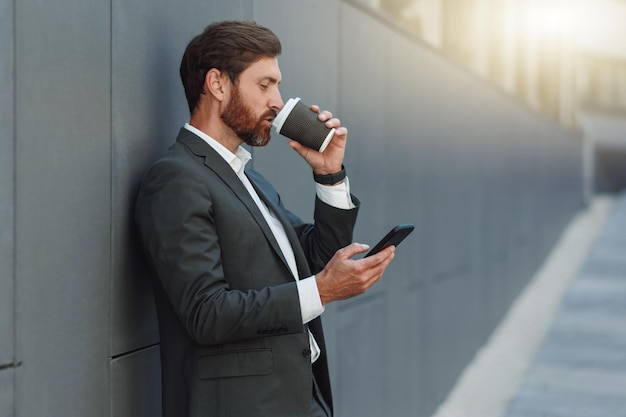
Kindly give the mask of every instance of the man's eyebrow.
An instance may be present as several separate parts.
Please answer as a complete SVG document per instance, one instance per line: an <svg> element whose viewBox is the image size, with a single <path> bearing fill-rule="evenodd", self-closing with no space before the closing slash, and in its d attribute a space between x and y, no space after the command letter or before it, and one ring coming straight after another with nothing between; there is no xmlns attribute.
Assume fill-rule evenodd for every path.
<svg viewBox="0 0 626 417"><path fill-rule="evenodd" d="M274 77L270 76L265 76L260 79L260 81L268 81L274 84L280 84L281 82L281 81Z"/></svg>

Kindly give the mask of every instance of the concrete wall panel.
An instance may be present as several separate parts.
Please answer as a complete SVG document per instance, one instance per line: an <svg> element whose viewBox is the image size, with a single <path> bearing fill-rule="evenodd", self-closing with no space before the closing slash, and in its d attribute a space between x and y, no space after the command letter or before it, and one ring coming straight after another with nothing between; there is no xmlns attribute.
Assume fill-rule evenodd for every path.
<svg viewBox="0 0 626 417"><path fill-rule="evenodd" d="M419 416L432 415L432 405L428 402L427 390L429 379L426 371L428 366L426 351L427 344L426 335L427 305L424 287L415 286L405 293L405 297L408 304L407 315L410 319L406 325L408 340L406 344L408 351L402 358L404 363L404 368L408 375L409 384L398 386L395 390L403 395L392 399L393 406L389 409L396 415ZM406 391L401 388L405 387Z"/></svg>
<svg viewBox="0 0 626 417"><path fill-rule="evenodd" d="M115 359L111 361L111 383L112 387L111 398L111 417L161 417L161 395L159 351L159 347L153 347Z"/></svg>
<svg viewBox="0 0 626 417"><path fill-rule="evenodd" d="M427 321L423 340L425 353L426 371L425 380L429 382L423 389L425 406L432 411L446 395L467 362L473 355L467 334L470 330L463 328L468 322L468 317L471 310L468 306L475 301L471 300L472 292L469 280L464 276L450 276L443 279L439 279L432 285L428 287L425 299Z"/></svg>
<svg viewBox="0 0 626 417"><path fill-rule="evenodd" d="M371 171L372 176L385 172L385 184L376 191L381 195L377 199L379 212L371 215L383 218L386 230L399 223L410 223L415 225L416 229L410 237L404 242L398 254L402 254L404 260L401 264L405 270L390 277L386 284L404 288L408 285L427 279L427 270L432 267L433 259L429 256L428 249L431 245L425 222L427 211L412 202L425 201L431 180L429 138L421 133L425 113L428 112L429 102L420 94L414 94L413 87L423 91L427 83L428 59L423 56L407 53L413 46L413 41L397 33L389 32L384 34L385 44L385 52L379 79L385 80L384 97L382 101L370 103L370 111L381 112L384 117L384 131L376 140L384 144L384 152L373 156L365 171ZM379 167L377 162L381 158L380 154L384 155L387 167ZM359 42L358 38L350 41L348 48L356 48ZM377 231L378 235L369 243L374 243L385 231ZM405 276L409 279L405 283L401 278ZM388 73L394 73L395 77L388 77ZM366 29L366 25L359 25Z"/></svg>
<svg viewBox="0 0 626 417"><path fill-rule="evenodd" d="M16 371L16 404L21 416L61 415L66 416L108 416L109 405L108 358L110 298L110 97L110 6L109 2L65 0L47 3L25 0L16 3L16 147L16 251L17 359L23 363Z"/></svg>
<svg viewBox="0 0 626 417"><path fill-rule="evenodd" d="M15 417L14 398L14 369L6 369L0 371L0 417Z"/></svg>
<svg viewBox="0 0 626 417"><path fill-rule="evenodd" d="M393 171L386 150L387 135L384 106L386 95L385 71L386 67L384 59L388 45L384 29L377 26L367 27L358 23L358 14L351 8L343 6L340 11L342 18L340 41L342 46L339 58L340 73L338 87L341 99L341 121L349 130L346 158L346 166L351 180L351 190L362 202L359 217L367 221L356 223L355 240L372 245L391 228L388 213L389 204L384 195L375 194L389 186L389 173ZM367 45L370 54L361 53L363 45Z"/></svg>
<svg viewBox="0 0 626 417"><path fill-rule="evenodd" d="M471 126L474 113L467 110L476 94L477 86L467 82L467 74L456 68L450 67L437 56L429 56L428 74L423 77L428 80L416 94L423 97L430 109L421 120L421 125L430 125L431 132L425 140L429 141L428 149L429 171L427 190L421 204L428 220L426 228L429 244L424 247L431 264L427 274L436 279L459 274L461 270L468 271L471 263L470 240L470 225L475 214L471 208L477 206L472 200L476 195L475 166L470 163L475 151L474 147L480 146L481 137L473 137L458 129L458 125ZM454 123L433 124L435 120L454 120ZM453 95L456 100L448 100Z"/></svg>
<svg viewBox="0 0 626 417"><path fill-rule="evenodd" d="M341 352L335 354L336 361L334 361L336 380L334 386L335 395L338 400L336 405L337 415L342 416L356 415L361 416L376 416L387 415L389 389L393 389L387 381L386 374L389 344L385 343L378 343L372 342L386 333L386 301L379 297L371 297L340 311L338 316L339 344L342 348Z"/></svg>
<svg viewBox="0 0 626 417"><path fill-rule="evenodd" d="M14 75L13 0L0 0L0 54L3 58L0 62L0 365L13 362L14 354L14 217L14 119Z"/></svg>

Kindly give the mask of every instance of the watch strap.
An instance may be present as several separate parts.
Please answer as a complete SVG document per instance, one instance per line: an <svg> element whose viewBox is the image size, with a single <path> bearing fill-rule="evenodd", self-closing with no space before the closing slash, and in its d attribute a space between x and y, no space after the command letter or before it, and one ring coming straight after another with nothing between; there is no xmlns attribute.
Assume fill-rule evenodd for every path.
<svg viewBox="0 0 626 417"><path fill-rule="evenodd" d="M327 174L321 175L313 173L313 177L316 182L323 185L332 185L337 183L341 181L346 177L346 173L344 165L342 163L342 167L339 172L332 174Z"/></svg>

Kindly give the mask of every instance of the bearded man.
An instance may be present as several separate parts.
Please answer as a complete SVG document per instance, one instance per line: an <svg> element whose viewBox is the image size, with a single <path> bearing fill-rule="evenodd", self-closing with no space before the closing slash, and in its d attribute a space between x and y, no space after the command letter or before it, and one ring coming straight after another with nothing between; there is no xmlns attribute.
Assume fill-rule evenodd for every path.
<svg viewBox="0 0 626 417"><path fill-rule="evenodd" d="M188 44L179 69L191 116L166 154L153 164L143 179L136 204L135 218L141 241L154 274L154 293L160 323L163 417L211 416L228 417L332 416L333 410L326 351L320 317L327 303L361 294L380 278L393 257L393 246L371 257L355 260L351 258L369 247L351 241L359 203L351 194L343 166L347 129L330 112L311 107L320 120L337 131L322 154L290 140L289 145L311 166L316 184L314 224L306 224L284 207L275 189L260 174L246 167L252 155L240 145L263 146L269 142L272 121L284 104L279 90L281 75L277 58L282 48L274 32L253 22L228 21L211 24Z"/></svg>

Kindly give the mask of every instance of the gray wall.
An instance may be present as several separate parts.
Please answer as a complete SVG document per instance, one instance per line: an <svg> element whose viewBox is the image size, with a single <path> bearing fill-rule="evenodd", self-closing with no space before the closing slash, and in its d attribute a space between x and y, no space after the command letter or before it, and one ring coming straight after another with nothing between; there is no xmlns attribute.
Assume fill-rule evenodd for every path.
<svg viewBox="0 0 626 417"><path fill-rule="evenodd" d="M48 3L31 0L0 0L0 52L4 58L0 63L0 411L0 416L159 416L158 332L148 276L135 240L130 214L138 182L147 165L168 147L187 115L177 64L187 41L211 21L231 18L254 19L273 28L282 40L283 98L296 96L334 111L351 131L346 163L353 191L364 202L355 236L358 241L373 243L396 223L412 222L418 229L400 248L383 281L361 298L328 306L325 316L338 416L427 416L434 409L554 243L565 224L581 206L581 142L545 120L352 2L333 0L291 2L281 1L130 1L61 0ZM275 183L290 208L310 220L314 188L307 167L278 135L266 149L254 150L253 165Z"/></svg>
<svg viewBox="0 0 626 417"><path fill-rule="evenodd" d="M104 414L110 407L109 363L111 271L111 181L110 4L95 0L55 2L15 1L15 101L16 195L15 199L16 355L22 366L16 368L15 399L18 416L89 415L95 410Z"/></svg>
<svg viewBox="0 0 626 417"><path fill-rule="evenodd" d="M14 107L13 58L13 3L9 0L0 0L0 53L2 57L0 61L0 416L9 416L13 414L14 404L14 371L15 363L14 358L15 326L14 303L14 152L14 132L13 111Z"/></svg>

